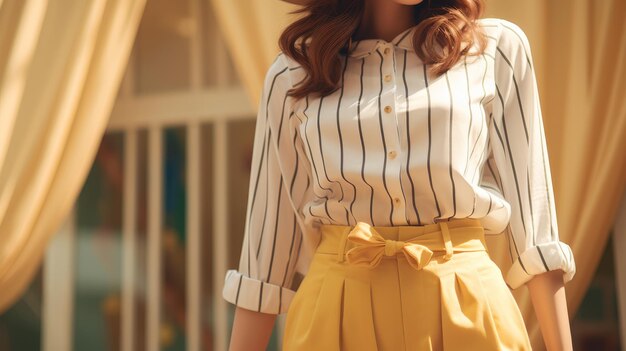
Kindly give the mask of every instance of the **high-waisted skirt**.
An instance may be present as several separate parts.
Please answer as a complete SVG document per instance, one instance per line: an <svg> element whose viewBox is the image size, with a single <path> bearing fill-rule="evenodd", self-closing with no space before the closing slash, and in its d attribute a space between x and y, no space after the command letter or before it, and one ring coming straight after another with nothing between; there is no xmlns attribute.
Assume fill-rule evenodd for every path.
<svg viewBox="0 0 626 351"><path fill-rule="evenodd" d="M286 318L282 344L285 351L307 350L342 351L369 351L482 350L531 350L528 334L519 308L497 265L489 256L482 225L478 219L451 219L421 226L373 226L359 221L355 226L321 225L322 236L308 271L291 302Z"/></svg>

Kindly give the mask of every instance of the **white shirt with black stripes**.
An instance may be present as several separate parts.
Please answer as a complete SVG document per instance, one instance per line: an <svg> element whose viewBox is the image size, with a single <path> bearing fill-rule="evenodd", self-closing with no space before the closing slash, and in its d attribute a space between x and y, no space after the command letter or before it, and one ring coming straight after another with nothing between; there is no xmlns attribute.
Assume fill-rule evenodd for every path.
<svg viewBox="0 0 626 351"><path fill-rule="evenodd" d="M342 55L342 87L330 95L297 99L285 95L287 91L304 78L304 69L283 53L279 53L266 74L256 122L244 239L238 269L228 269L222 295L227 301L247 309L273 314L286 313L297 287L297 277L305 275L320 237L319 224L353 225L359 220L377 226L431 224L442 218L476 218L481 220L487 235L504 233L509 240L509 253L512 264L503 277L510 288L515 289L540 273L562 268L564 282L571 280L576 270L572 249L559 238L552 183L539 97L528 37L518 25L503 19L483 18L478 20L488 37L488 46L482 55L465 57L444 74L433 77L415 53L411 41L415 26L399 34L390 42L380 39L367 39L353 42L353 49L347 57Z"/></svg>

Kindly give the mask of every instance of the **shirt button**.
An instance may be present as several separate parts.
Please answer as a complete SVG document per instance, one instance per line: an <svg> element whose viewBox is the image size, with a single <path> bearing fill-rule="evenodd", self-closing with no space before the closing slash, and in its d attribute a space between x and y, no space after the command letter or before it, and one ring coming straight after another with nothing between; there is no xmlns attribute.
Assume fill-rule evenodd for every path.
<svg viewBox="0 0 626 351"><path fill-rule="evenodd" d="M386 82L390 82L392 77L390 76L392 75L389 74L385 75L384 79Z"/></svg>
<svg viewBox="0 0 626 351"><path fill-rule="evenodd" d="M384 110L386 113L390 113L392 110L391 106L388 105L384 107Z"/></svg>
<svg viewBox="0 0 626 351"><path fill-rule="evenodd" d="M390 53L390 49L389 47L385 47L384 50L384 54L386 55Z"/></svg>
<svg viewBox="0 0 626 351"><path fill-rule="evenodd" d="M388 155L390 159L394 159L396 156L396 151L393 150L389 152Z"/></svg>

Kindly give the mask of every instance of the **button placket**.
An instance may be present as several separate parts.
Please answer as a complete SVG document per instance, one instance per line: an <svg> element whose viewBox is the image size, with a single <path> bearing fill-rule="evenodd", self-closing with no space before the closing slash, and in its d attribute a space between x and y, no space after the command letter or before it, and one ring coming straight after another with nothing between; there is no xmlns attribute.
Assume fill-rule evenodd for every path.
<svg viewBox="0 0 626 351"><path fill-rule="evenodd" d="M400 155L400 137L397 132L398 124L396 113L396 90L394 82L395 60L393 56L395 52L391 43L381 43L382 47L383 59L382 79L383 83L383 99L390 99L382 102L383 110L383 121L387 152L385 156L387 160L386 167L387 177L400 179L401 175L402 161ZM406 221L403 191L399 182L394 181L389 183L389 190L392 197L393 207L392 219L394 224L401 223Z"/></svg>

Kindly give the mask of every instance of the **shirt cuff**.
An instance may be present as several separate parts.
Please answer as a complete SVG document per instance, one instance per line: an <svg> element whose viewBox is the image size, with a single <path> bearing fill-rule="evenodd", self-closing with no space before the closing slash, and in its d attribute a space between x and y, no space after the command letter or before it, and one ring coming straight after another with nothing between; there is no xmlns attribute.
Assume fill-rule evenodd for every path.
<svg viewBox="0 0 626 351"><path fill-rule="evenodd" d="M286 313L296 291L281 286L256 279L247 276L234 269L231 269L226 272L222 295L225 300L237 306L254 311L270 314L281 314Z"/></svg>
<svg viewBox="0 0 626 351"><path fill-rule="evenodd" d="M505 279L508 286L512 289L516 289L531 280L534 276L544 272L563 269L563 284L568 282L575 276L576 268L573 253L569 245L560 241L554 241L539 244L529 248L519 255L507 272Z"/></svg>

